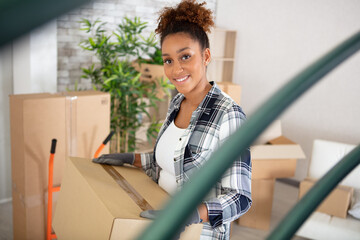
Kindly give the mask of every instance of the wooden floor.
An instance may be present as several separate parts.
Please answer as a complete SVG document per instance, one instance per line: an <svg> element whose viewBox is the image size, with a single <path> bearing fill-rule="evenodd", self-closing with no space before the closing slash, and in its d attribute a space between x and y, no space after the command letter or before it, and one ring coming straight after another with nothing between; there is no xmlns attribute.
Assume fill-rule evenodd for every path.
<svg viewBox="0 0 360 240"><path fill-rule="evenodd" d="M280 221L296 202L298 193L298 188L278 181L276 181L275 185L275 189L272 212L271 225L271 229L277 226L278 222ZM12 206L11 202L0 204L0 240L13 240L12 231ZM254 240L265 239L269 232L269 231L258 230L250 228L243 227L238 225L234 223L233 225L231 240ZM304 238L294 236L292 240L303 240Z"/></svg>

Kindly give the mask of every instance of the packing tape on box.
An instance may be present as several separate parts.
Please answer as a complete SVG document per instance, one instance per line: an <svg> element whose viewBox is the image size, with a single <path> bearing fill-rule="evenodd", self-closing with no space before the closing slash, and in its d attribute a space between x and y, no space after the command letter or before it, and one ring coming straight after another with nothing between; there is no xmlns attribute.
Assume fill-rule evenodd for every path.
<svg viewBox="0 0 360 240"><path fill-rule="evenodd" d="M109 165L103 165L102 163L102 166L105 170L115 181L130 197L143 211L150 210L154 208L128 183L124 177L111 166Z"/></svg>
<svg viewBox="0 0 360 240"><path fill-rule="evenodd" d="M68 155L71 156L77 156L77 130L76 126L77 120L77 96L66 96L66 120L68 144L67 149L68 147Z"/></svg>

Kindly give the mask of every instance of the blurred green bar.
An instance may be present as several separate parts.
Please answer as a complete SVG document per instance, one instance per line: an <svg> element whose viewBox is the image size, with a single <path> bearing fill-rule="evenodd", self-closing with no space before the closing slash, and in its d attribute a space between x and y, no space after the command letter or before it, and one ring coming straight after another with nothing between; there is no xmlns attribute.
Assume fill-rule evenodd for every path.
<svg viewBox="0 0 360 240"><path fill-rule="evenodd" d="M0 47L39 26L63 14L80 6L85 3L90 2L90 0L2 0L0 3Z"/></svg>
<svg viewBox="0 0 360 240"><path fill-rule="evenodd" d="M311 214L317 207L327 196L336 186L340 181L356 167L360 164L360 145L348 154L328 172L312 187L309 191L290 211L286 216L270 234L267 239L270 240L282 240L289 239L293 236L303 223Z"/></svg>
<svg viewBox="0 0 360 240"><path fill-rule="evenodd" d="M241 127L216 151L212 155L208 161L194 176L190 181L186 183L181 191L173 196L171 200L166 206L161 215L142 233L138 239L144 240L149 239L165 240L172 239L185 223L185 219L190 215L223 174L232 164L235 159L249 146L250 146L259 135L272 121L279 117L282 112L302 94L338 65L357 51L360 47L360 32L358 32L335 48L292 79L278 91L255 112L242 127Z"/></svg>

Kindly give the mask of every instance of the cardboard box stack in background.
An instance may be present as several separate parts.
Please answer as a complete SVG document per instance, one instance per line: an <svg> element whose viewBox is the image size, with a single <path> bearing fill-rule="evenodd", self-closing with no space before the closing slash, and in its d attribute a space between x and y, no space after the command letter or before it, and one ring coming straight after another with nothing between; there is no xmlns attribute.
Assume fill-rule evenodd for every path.
<svg viewBox="0 0 360 240"><path fill-rule="evenodd" d="M230 82L216 82L216 83L220 89L230 96L237 104L241 106L241 86L237 84Z"/></svg>
<svg viewBox="0 0 360 240"><path fill-rule="evenodd" d="M140 213L145 210L152 209L162 209L164 204L169 198L166 192L162 189L150 178L141 170L130 166L125 166L117 167L92 163L91 159L75 158L70 157L67 162L66 169L58 202L54 217L53 226L58 239L92 239L96 240L107 239L133 240L151 221L140 217ZM194 240L200 238L202 228L202 224L194 224L187 228L180 238Z"/></svg>
<svg viewBox="0 0 360 240"><path fill-rule="evenodd" d="M252 197L253 203L249 211L241 217L239 218L238 223L243 226L259 229L266 230L270 229L270 223L274 188L275 178L287 178L292 177L295 175L297 159L301 159L305 158L302 148L297 144L283 136L281 132L281 121L275 121L257 140L251 148L252 170Z"/></svg>
<svg viewBox="0 0 360 240"><path fill-rule="evenodd" d="M349 174L342 179L339 183L322 202L318 207L307 219L297 231L295 235L302 237L312 239L360 239L360 221L354 216L348 213L356 212L356 203L360 200L357 195L357 191L360 187L360 168L359 166L351 170ZM299 199L316 184L316 182L326 174L348 154L357 147L356 145L342 142L319 139L314 139L312 149L311 157L306 178L300 183L299 195ZM349 203L351 206L349 212Z"/></svg>
<svg viewBox="0 0 360 240"><path fill-rule="evenodd" d="M133 65L136 70L141 73L141 75L140 80L146 82L156 82L157 86L159 83L160 79L167 79L167 78L164 72L164 68L163 65L152 64L144 63L139 64L134 62ZM163 91L159 90L157 94L158 99L159 98L163 98L167 96L166 95Z"/></svg>
<svg viewBox="0 0 360 240"><path fill-rule="evenodd" d="M312 155L309 166L307 176L300 184L299 193L299 199L305 195L307 191L311 189L318 179L325 175L330 169L355 147L355 145L349 145L342 143L333 142L317 139L315 139L313 145ZM356 171L352 171L349 175L344 178L339 184L323 201L315 211L320 212L333 216L343 218L347 218L347 212L350 206L354 191L359 181L356 174Z"/></svg>
<svg viewBox="0 0 360 240"><path fill-rule="evenodd" d="M67 155L86 157L91 157L110 131L110 97L108 93L92 91L83 91L81 92L73 92L53 94L46 93L36 94L10 95L10 104L11 140L12 175L13 221L14 239L45 239L46 224L48 170L48 164L50 153L51 139L56 138L57 144L54 162L54 186L60 186ZM54 207L58 193L54 193ZM108 152L108 147L104 148L103 153Z"/></svg>
<svg viewBox="0 0 360 240"><path fill-rule="evenodd" d="M339 185L327 196L316 210L316 211L325 213L330 215L335 216L342 218L347 218L347 212L349 208L353 194L354 190L352 187L345 186ZM303 197L313 186L317 180L312 178L307 178L300 183L299 194L299 199Z"/></svg>

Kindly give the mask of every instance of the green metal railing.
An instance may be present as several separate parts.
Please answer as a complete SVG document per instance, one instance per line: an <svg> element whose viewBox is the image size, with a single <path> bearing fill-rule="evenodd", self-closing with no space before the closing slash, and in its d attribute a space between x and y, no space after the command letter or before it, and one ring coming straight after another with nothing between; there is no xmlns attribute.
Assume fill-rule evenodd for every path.
<svg viewBox="0 0 360 240"><path fill-rule="evenodd" d="M90 0L0 0L0 46L2 46L14 39L47 22L85 3L90 2Z"/></svg>
<svg viewBox="0 0 360 240"><path fill-rule="evenodd" d="M190 181L185 184L183 189L173 197L157 220L152 223L141 235L138 239L171 239L184 223L186 219L199 204L204 197L237 157L259 136L262 131L302 94L338 65L357 51L360 47L360 31L335 48L292 79L259 108L237 132L228 138L225 144L214 153L207 162ZM0 47L12 40L45 22L50 20L89 0L3 0L0 4ZM301 225L308 216L337 184L345 176L360 163L360 147L357 147L341 161L320 180L289 213L283 221L270 235L268 239L289 239Z"/></svg>

